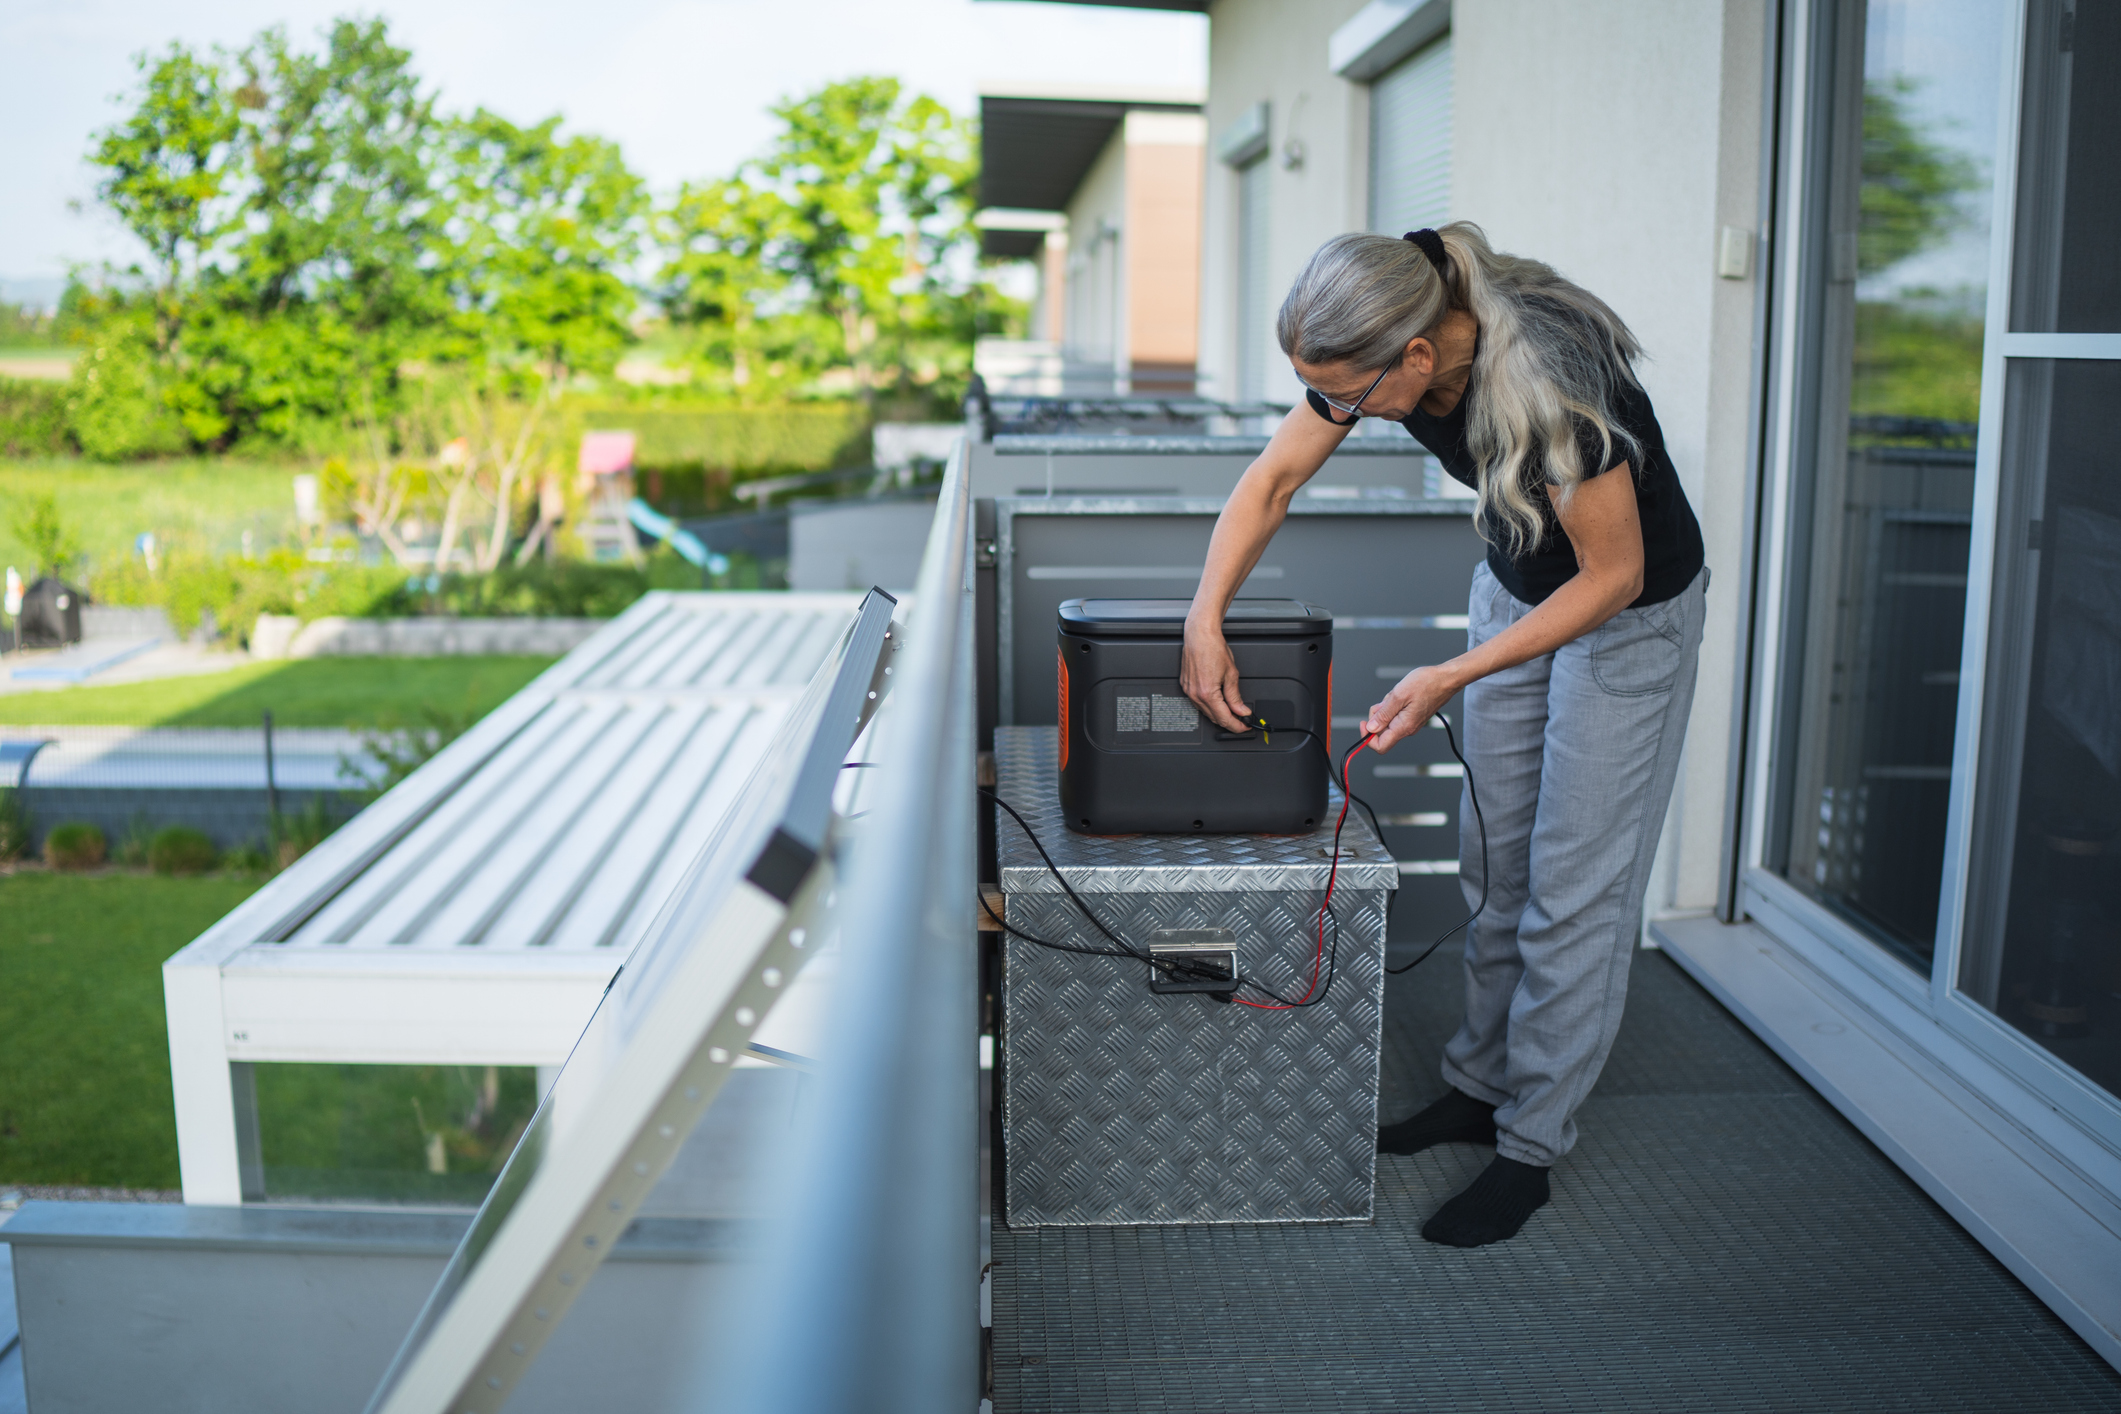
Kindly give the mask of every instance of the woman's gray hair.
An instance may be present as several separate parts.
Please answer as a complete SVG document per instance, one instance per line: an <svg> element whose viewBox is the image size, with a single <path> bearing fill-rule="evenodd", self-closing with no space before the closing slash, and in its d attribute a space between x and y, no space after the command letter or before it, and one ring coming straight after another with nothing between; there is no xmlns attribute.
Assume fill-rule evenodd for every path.
<svg viewBox="0 0 2121 1414"><path fill-rule="evenodd" d="M1480 392L1468 406L1467 442L1477 467L1482 535L1499 533L1513 558L1538 544L1546 522L1535 495L1541 482L1553 484L1552 500L1563 503L1578 482L1609 465L1616 447L1639 474L1643 448L1617 420L1616 400L1624 386L1639 386L1632 366L1641 353L1639 342L1610 306L1540 262L1497 252L1470 221L1437 228L1447 256L1447 280L1414 242L1377 234L1345 234L1329 240L1310 259L1279 310L1276 333L1285 355L1311 365L1348 361L1361 370L1378 371L1401 355L1411 340L1429 335L1454 308L1470 313L1480 329L1472 376ZM1574 426L1578 420L1595 428L1603 446L1601 465L1586 468Z"/></svg>

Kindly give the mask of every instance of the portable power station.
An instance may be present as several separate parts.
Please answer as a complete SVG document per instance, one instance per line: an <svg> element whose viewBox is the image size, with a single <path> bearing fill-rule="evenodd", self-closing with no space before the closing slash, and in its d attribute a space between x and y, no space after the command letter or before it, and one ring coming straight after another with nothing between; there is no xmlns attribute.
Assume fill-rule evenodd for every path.
<svg viewBox="0 0 2121 1414"><path fill-rule="evenodd" d="M1251 711L1251 730L1231 734L1200 713L1179 687L1184 622L1191 601L1182 599L1070 599L1059 605L1059 797L1067 827L1080 833L1301 833L1326 823L1333 619L1327 610L1293 599L1239 599L1227 611L1222 628L1240 674L1240 695Z"/></svg>

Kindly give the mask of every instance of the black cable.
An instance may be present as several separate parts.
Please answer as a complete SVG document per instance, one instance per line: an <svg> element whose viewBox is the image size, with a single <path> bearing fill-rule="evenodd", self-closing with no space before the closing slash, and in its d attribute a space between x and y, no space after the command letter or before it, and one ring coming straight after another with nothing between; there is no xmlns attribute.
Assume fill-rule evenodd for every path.
<svg viewBox="0 0 2121 1414"><path fill-rule="evenodd" d="M1010 814L1034 845L1046 866L1070 901L1117 949L1086 948L1056 943L1021 932L998 916L982 895L982 906L1010 934L1042 947L1082 955L1126 958L1142 962L1154 971L1160 970L1177 980L1181 973L1196 973L1197 969L1189 959L1160 958L1129 943L1112 933L1076 893L1051 859L1042 842L1021 815L991 788L979 787L981 792ZM1233 988L1245 979L1232 977ZM1200 980L1195 975L1186 980Z"/></svg>
<svg viewBox="0 0 2121 1414"><path fill-rule="evenodd" d="M1411 970L1425 960L1454 934L1469 927L1484 911L1488 901L1491 876L1488 842L1473 772L1460 749L1448 717L1438 712L1436 718L1444 727L1451 752L1460 764L1476 820L1482 852L1482 881L1480 902L1466 918L1441 935L1418 957L1400 968L1385 968L1387 975L1399 975Z"/></svg>
<svg viewBox="0 0 2121 1414"><path fill-rule="evenodd" d="M1033 844L1045 865L1074 905L1103 936L1125 951L1119 954L1097 949L1087 955L1124 956L1145 962L1153 969L1160 967L1175 976L1173 959L1158 959L1139 951L1113 933L1072 889L1027 821L992 788L980 787L980 791L1009 813ZM1244 974L1234 974L1232 990L1245 985L1271 999L1281 1009L1299 1009L1320 1004L1328 997L1337 973L1337 949L1341 930L1337 914L1331 908L1331 885L1321 905L1321 933L1329 921L1333 932L1323 971L1324 982L1317 995L1294 1002ZM1087 950L1059 945L1021 933L996 916L1004 930L1026 941L1056 950L1083 953ZM1336 870L1340 855L1340 841L1345 819L1345 808L1335 828L1332 850L1333 866ZM1347 760L1338 776L1342 789L1350 800L1360 801L1347 786ZM1318 743L1318 734L1304 728L1284 728L1302 733ZM1372 817L1374 829L1375 813L1366 802L1359 802ZM1348 751L1349 759L1364 744L1360 741ZM995 916L983 897L982 902L990 916ZM1330 774L1331 762L1329 751L1325 758ZM1389 926L1390 904L1388 890L1387 922Z"/></svg>
<svg viewBox="0 0 2121 1414"><path fill-rule="evenodd" d="M1298 733L1308 738L1320 749L1329 780L1339 785L1344 794L1368 816L1380 847L1386 848L1389 857L1389 847L1385 845L1383 828L1374 807L1364 798L1352 790L1345 770L1335 776L1327 740L1317 733L1301 726L1271 729ZM1388 890L1386 906L1386 924L1388 930L1399 890Z"/></svg>
<svg viewBox="0 0 2121 1414"><path fill-rule="evenodd" d="M982 906L1006 934L1044 948L1081 955L1125 958L1141 962L1177 980L1200 980L1195 965L1186 960L1154 957L1116 936L1075 892L1027 821L992 788L979 787L980 791L1008 813L1033 844L1045 866L1073 905L1115 948L1105 949L1061 944L1027 934L1007 923L981 895ZM1398 968L1386 967L1386 975L1400 975L1420 965L1453 935L1469 927L1484 911L1488 901L1491 875L1489 847L1473 772L1458 744L1450 719L1439 712L1434 719L1444 727L1450 751L1459 764L1476 820L1482 855L1482 887L1480 901L1466 918L1442 934L1414 960ZM1336 979L1340 921L1332 908L1330 885L1320 911L1333 930L1319 995L1294 1002L1241 973L1233 975L1231 991L1246 986L1268 997L1281 1009L1299 1009L1323 1003ZM1370 739L1366 736L1349 749L1337 779L1344 796L1368 815L1379 841L1383 843L1383 829L1373 806L1352 790L1347 771L1353 756ZM1319 746L1331 777L1331 754L1325 738L1305 727L1280 728L1303 734ZM1332 858L1337 869L1345 810L1334 831ZM1386 906L1387 932L1397 891L1390 890Z"/></svg>
<svg viewBox="0 0 2121 1414"><path fill-rule="evenodd" d="M1198 975L1181 979L1180 972L1193 970L1186 960L1156 957L1116 936L1076 893L1051 858L1038 836L1017 810L1000 797L993 788L981 786L977 789L1012 817L1036 849L1049 872L1078 911L1105 937L1122 951L1077 948L1054 943L1018 931L997 916L996 920L1011 935L1045 948L1088 955L1124 957L1143 962L1154 970L1161 970L1176 980L1202 980ZM1230 988L1251 987L1282 1007L1292 1009L1317 1004L1330 989L1331 977L1317 998L1293 1003L1264 985L1234 970ZM1325 910L1334 923L1333 955L1337 961L1338 921L1329 908ZM996 916L983 897L982 902L990 916Z"/></svg>
<svg viewBox="0 0 2121 1414"><path fill-rule="evenodd" d="M1480 902L1466 918L1441 935L1413 961L1399 968L1386 968L1386 975L1400 975L1418 966L1454 934L1470 926L1485 909L1489 890L1489 853L1485 827L1472 771L1456 741L1455 732L1447 716L1439 712L1433 718L1445 728L1449 748L1461 767L1476 819L1482 854L1482 892ZM1374 808L1351 788L1345 762L1337 780L1345 795L1367 813L1380 843L1384 841L1383 829ZM1318 744L1325 758L1330 778L1333 774L1330 753L1323 737L1306 727L1273 728L1300 733ZM1399 891L1393 890L1387 894L1386 923L1388 936L1392 913ZM1336 829L1335 853L1338 857L1338 833ZM1350 758L1360 745L1349 751ZM1261 731L1267 731L1262 718Z"/></svg>

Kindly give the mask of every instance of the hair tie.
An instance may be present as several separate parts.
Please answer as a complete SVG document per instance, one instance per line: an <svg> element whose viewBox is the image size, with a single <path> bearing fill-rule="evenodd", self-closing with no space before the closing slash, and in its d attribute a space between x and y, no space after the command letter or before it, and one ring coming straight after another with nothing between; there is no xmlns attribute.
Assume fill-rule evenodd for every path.
<svg viewBox="0 0 2121 1414"><path fill-rule="evenodd" d="M1403 239L1417 246L1429 260L1440 276L1448 282L1449 274L1447 250L1441 238L1433 229L1425 228L1405 234Z"/></svg>

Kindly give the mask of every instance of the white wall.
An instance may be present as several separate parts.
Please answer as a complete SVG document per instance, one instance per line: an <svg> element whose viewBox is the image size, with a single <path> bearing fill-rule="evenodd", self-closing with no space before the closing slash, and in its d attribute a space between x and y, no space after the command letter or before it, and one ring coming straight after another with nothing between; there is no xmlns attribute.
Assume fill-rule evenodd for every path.
<svg viewBox="0 0 2121 1414"><path fill-rule="evenodd" d="M1710 622L1682 777L1650 902L1652 911L1711 907L1715 897L1738 634L1740 527L1750 386L1751 281L1721 280L1714 271L1718 227L1755 224L1765 23L1763 0L1604 0L1593 6L1550 0L1456 0L1453 17L1457 64L1454 214L1480 222L1496 246L1544 259L1606 299L1632 325L1649 355L1642 372L1688 495L1702 523L1712 574Z"/></svg>
<svg viewBox="0 0 2121 1414"><path fill-rule="evenodd" d="M1721 225L1757 228L1767 0L1454 0L1452 25L1455 66L1453 215L1480 223L1497 247L1544 259L1608 300L1632 325L1650 354L1644 373L1677 467L1702 524L1715 581L1688 750L1650 900L1652 912L1711 907L1716 895L1740 624L1741 519L1751 398L1750 347L1756 274L1740 282L1716 277L1715 247ZM1232 392L1236 174L1213 158L1213 142L1254 101L1270 100L1274 222L1270 264L1280 290L1327 236L1366 226L1368 90L1327 70L1327 37L1360 7L1356 0L1220 0L1211 8L1208 184L1203 269L1202 360L1210 394ZM1292 126L1307 148L1302 168L1290 172L1280 157ZM1269 395L1294 399L1294 379L1280 363Z"/></svg>
<svg viewBox="0 0 2121 1414"><path fill-rule="evenodd" d="M1284 292L1315 248L1335 233L1363 227L1366 198L1368 91L1333 74L1327 64L1327 37L1362 6L1362 0L1216 0L1210 11L1210 78L1207 108L1208 155L1205 195L1201 340L1202 393L1219 399L1236 397L1237 173L1215 156L1215 142L1253 103L1270 103L1268 170L1271 217L1268 262L1271 288ZM1293 403L1301 391L1285 361L1270 360L1265 396ZM1285 150L1292 135L1304 146L1304 161L1294 169L1285 165Z"/></svg>
<svg viewBox="0 0 2121 1414"><path fill-rule="evenodd" d="M1067 287L1064 299L1065 316L1064 355L1069 360L1118 365L1124 358L1124 321L1116 317L1126 306L1124 253L1126 196L1126 148L1123 123L1117 128L1081 182L1065 213L1068 221Z"/></svg>

